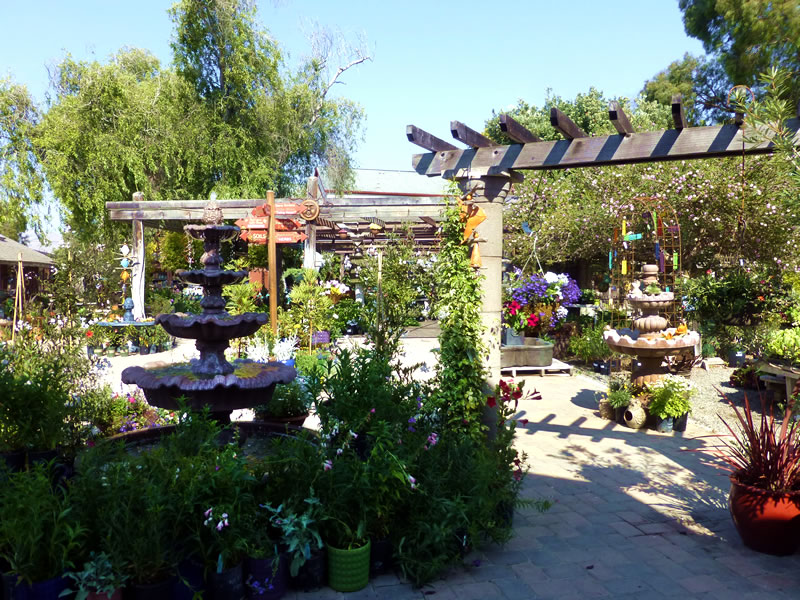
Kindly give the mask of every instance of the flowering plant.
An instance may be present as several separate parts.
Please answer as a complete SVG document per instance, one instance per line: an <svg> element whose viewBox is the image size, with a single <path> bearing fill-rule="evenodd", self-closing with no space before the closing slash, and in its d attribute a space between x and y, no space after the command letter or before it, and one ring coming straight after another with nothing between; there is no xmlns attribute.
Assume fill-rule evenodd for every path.
<svg viewBox="0 0 800 600"><path fill-rule="evenodd" d="M538 336L544 335L551 331L566 318L567 310L561 305L575 303L580 295L580 290L575 281L567 275L548 272L543 275L535 273L526 278L520 269L515 269L509 278L506 293L507 301L504 306L503 317L505 323L517 331L522 331Z"/></svg>
<svg viewBox="0 0 800 600"><path fill-rule="evenodd" d="M339 299L350 291L350 287L343 283L336 280L330 280L323 283L324 293L330 296L332 303L336 303Z"/></svg>
<svg viewBox="0 0 800 600"><path fill-rule="evenodd" d="M662 419L669 417L679 417L691 411L690 398L696 393L697 389L696 385L684 377L668 374L654 383L649 385L648 389L652 395L648 408L651 413Z"/></svg>

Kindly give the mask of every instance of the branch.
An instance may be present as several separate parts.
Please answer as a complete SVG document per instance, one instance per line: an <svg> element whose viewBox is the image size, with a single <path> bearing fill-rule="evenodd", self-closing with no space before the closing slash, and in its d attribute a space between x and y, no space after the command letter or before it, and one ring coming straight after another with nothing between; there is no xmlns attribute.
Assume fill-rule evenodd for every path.
<svg viewBox="0 0 800 600"><path fill-rule="evenodd" d="M350 61L347 65L339 67L336 72L331 78L326 86L323 90L315 107L312 118L309 124L313 126L318 119L327 94L336 83L342 83L337 80L341 75L349 69L369 60L370 62L373 58L368 55L359 55L357 58Z"/></svg>

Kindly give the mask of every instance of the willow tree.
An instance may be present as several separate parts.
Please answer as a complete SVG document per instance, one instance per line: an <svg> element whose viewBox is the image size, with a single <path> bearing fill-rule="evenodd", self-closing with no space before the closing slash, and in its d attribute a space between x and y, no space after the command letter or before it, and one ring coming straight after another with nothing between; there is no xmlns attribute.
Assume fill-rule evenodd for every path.
<svg viewBox="0 0 800 600"><path fill-rule="evenodd" d="M257 23L254 3L243 0L183 0L169 10L176 29L172 44L174 66L163 67L147 50L123 49L105 63L76 61L68 55L53 72L53 102L37 127L35 139L43 170L56 198L62 202L68 224L83 239L110 227L104 202L129 200L133 191L143 191L148 201L206 197L214 190L221 197L262 197L268 188L285 194L292 183L308 175L311 167L325 163L328 153L352 152L352 130L358 127L361 110L349 101L329 98L328 92L337 79L327 80L316 58L293 73L287 71L277 44Z"/></svg>
<svg viewBox="0 0 800 600"><path fill-rule="evenodd" d="M37 228L38 222L32 215L33 208L42 201L43 181L37 163L33 140L33 132L39 119L39 111L26 88L7 79L0 79L0 233L16 240L25 231L29 224Z"/></svg>

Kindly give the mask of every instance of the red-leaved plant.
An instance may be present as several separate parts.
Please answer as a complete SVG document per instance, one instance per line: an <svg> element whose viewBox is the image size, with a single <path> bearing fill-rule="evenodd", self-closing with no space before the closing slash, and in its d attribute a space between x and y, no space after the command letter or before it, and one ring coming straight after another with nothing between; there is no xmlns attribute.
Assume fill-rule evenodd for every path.
<svg viewBox="0 0 800 600"><path fill-rule="evenodd" d="M771 406L768 410L762 397L762 414L758 426L754 421L749 400L745 394L744 411L737 408L725 395L721 394L733 408L739 423L738 432L734 430L725 420L721 419L733 438L731 442L723 440L721 446L714 447L714 453L726 463L739 483L771 492L782 493L800 489L800 445L797 434L798 424L792 417L792 405L788 404L782 422L777 422Z"/></svg>

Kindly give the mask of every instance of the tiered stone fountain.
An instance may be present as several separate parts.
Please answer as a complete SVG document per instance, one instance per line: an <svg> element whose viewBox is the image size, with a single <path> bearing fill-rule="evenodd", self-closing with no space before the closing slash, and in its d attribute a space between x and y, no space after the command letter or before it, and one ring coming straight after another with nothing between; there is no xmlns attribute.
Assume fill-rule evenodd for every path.
<svg viewBox="0 0 800 600"><path fill-rule="evenodd" d="M683 326L669 328L667 319L658 314L674 303L674 292L660 292L656 294L642 293L634 283L634 291L625 298L641 314L633 322L633 329L608 330L604 332L604 340L613 351L637 357L639 365L632 371L631 378L632 384L643 385L654 382L669 372L662 364L666 356L680 353L695 346L699 341L699 334L694 331L689 331ZM642 269L642 279L641 286L646 290L648 286L658 283L658 265L644 265Z"/></svg>
<svg viewBox="0 0 800 600"><path fill-rule="evenodd" d="M225 309L226 302L222 295L222 286L240 282L248 274L244 271L228 271L220 269L222 262L219 252L221 242L234 238L239 230L238 226L222 225L222 212L213 201L204 210L203 225L188 225L183 228L192 238L204 240L204 253L201 259L204 269L178 272L180 280L203 286L202 313L198 315L160 314L155 321L173 336L195 340L200 357L189 362L154 368L128 367L122 373L122 381L127 384L136 384L143 390L147 400L151 405L167 409L177 409L179 398L184 398L187 406L198 409L207 404L218 421L228 421L231 411L267 403L271 397L276 383L287 384L296 377L296 369L276 362L263 363L242 359L230 363L224 358L231 339L252 335L267 322L268 316L263 313L248 313L232 316Z"/></svg>

